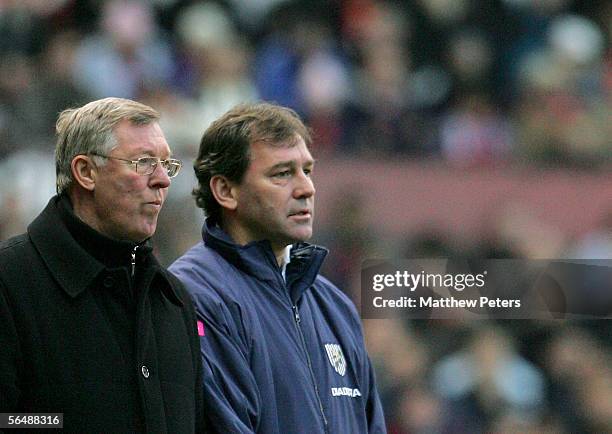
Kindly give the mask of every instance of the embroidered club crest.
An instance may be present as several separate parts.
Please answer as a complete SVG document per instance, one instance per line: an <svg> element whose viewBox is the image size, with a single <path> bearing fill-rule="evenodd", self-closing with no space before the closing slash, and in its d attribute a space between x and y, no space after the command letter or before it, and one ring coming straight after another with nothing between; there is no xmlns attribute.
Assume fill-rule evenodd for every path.
<svg viewBox="0 0 612 434"><path fill-rule="evenodd" d="M325 344L325 348L330 362L332 366L339 375L344 376L346 372L346 361L341 348L339 344Z"/></svg>

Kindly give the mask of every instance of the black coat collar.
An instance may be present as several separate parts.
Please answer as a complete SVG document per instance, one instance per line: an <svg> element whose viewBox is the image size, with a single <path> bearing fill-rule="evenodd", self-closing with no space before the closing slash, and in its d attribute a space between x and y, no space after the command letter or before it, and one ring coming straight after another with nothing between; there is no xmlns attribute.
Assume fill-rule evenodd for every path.
<svg viewBox="0 0 612 434"><path fill-rule="evenodd" d="M104 263L94 257L76 241L67 227L60 210L62 196L53 196L42 212L27 228L28 234L39 254L54 278L66 293L73 297L77 296L91 285L98 275L107 268ZM147 265L152 267L168 282L162 286L171 300L180 305L184 304L166 275L166 274L152 254L147 254ZM91 237L95 234L89 233L87 237ZM100 234L95 233L98 237L104 237ZM111 247L112 242L106 244ZM94 232L92 228L87 228Z"/></svg>

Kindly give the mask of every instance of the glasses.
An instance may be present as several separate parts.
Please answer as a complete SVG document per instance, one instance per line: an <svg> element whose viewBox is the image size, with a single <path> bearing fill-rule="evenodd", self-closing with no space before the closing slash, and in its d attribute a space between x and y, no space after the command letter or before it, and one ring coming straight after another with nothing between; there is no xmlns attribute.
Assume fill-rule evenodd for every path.
<svg viewBox="0 0 612 434"><path fill-rule="evenodd" d="M175 177L179 172L182 166L182 162L177 159L168 159L162 160L157 157L142 157L136 160L132 160L104 155L96 153L91 153L89 154L108 159L113 159L123 161L135 165L136 172L140 175L149 175L153 173L158 165L159 163L165 169L169 178Z"/></svg>

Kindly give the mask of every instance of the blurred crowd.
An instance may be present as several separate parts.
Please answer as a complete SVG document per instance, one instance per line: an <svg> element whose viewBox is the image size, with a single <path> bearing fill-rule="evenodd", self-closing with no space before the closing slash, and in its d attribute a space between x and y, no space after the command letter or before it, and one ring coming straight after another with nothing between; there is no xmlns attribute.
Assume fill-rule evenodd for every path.
<svg viewBox="0 0 612 434"><path fill-rule="evenodd" d="M323 160L342 158L433 162L472 171L503 167L550 168L594 173L606 180L612 166L612 3L605 0L226 0L222 1L168 0L0 0L0 176L0 241L22 231L54 193L54 125L59 111L102 97L117 96L143 101L162 112L162 126L175 154L184 161L188 173L202 133L212 120L238 102L264 99L292 107L301 114L314 131L313 155ZM391 433L541 433L612 432L612 327L607 323L484 322L367 320L364 327L377 370ZM357 303L360 261L372 255L526 257L539 253L586 258L612 256L612 214L602 216L601 223L569 248L545 227L526 219L520 210L499 220L500 234L458 246L436 233L408 234L401 242L389 239L363 222L359 194L339 198L330 221L316 239L332 248L326 270L333 281L347 290ZM191 173L177 177L160 222L156 248L166 265L196 241L203 218L189 194L195 179Z"/></svg>
<svg viewBox="0 0 612 434"><path fill-rule="evenodd" d="M381 158L399 155L440 158L461 166L508 164L514 162L595 168L611 161L612 59L610 44L612 8L609 1L536 0L403 0L221 1L151 0L3 0L0 4L0 159L25 148L49 149L56 112L69 105L109 95L145 100L163 112L166 132L176 148L191 156L204 126L236 102L258 99L271 100L296 109L314 129L317 139L314 151L319 155L354 155Z"/></svg>
<svg viewBox="0 0 612 434"><path fill-rule="evenodd" d="M390 434L464 434L481 433L560 434L612 432L612 371L610 361L610 335L612 328L609 322L549 323L545 321L463 322L447 320L403 322L399 320L366 320L366 336L369 350L376 367Z"/></svg>

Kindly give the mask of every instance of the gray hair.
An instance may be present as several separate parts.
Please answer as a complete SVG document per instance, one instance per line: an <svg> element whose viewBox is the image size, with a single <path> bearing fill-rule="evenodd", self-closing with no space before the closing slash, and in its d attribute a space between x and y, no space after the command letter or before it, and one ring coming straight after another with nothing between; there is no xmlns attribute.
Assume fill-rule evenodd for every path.
<svg viewBox="0 0 612 434"><path fill-rule="evenodd" d="M127 120L134 125L146 125L158 121L160 116L158 112L149 106L128 99L116 98L106 98L91 102L81 107L64 110L59 116L56 125L57 142L55 151L56 173L56 187L58 194L66 191L72 184L74 180L71 169L71 164L74 157L83 154L96 153L105 155L117 146L117 140L114 134L114 128L120 121ZM104 165L104 161L100 159L95 162Z"/></svg>

